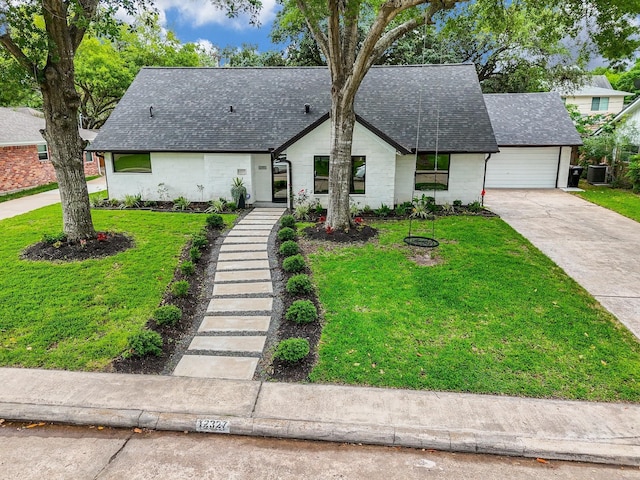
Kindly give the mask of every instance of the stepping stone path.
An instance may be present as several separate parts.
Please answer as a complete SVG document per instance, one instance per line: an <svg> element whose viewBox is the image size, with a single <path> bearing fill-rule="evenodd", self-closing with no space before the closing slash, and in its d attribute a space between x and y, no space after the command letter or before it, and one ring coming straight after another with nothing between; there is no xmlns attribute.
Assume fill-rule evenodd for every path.
<svg viewBox="0 0 640 480"><path fill-rule="evenodd" d="M273 299L273 286L267 248L270 233L284 212L284 208L255 208L229 231L222 244L218 255L212 295L206 314L194 338L173 372L177 376L236 379L252 379L263 350L271 319Z"/></svg>

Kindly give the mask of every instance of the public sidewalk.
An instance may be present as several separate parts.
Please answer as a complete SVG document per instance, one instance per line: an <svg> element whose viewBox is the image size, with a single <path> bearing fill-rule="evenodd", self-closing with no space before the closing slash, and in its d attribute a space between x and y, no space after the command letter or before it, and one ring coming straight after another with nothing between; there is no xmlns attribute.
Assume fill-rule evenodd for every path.
<svg viewBox="0 0 640 480"><path fill-rule="evenodd" d="M0 203L0 220L20 215L42 207L58 203L60 202L60 193L58 189L15 199ZM100 177L87 182L89 194L90 193L106 190L106 181L105 177Z"/></svg>
<svg viewBox="0 0 640 480"><path fill-rule="evenodd" d="M465 452L533 457L640 466L640 405L595 403L464 394L320 385L290 384L252 381L56 371L4 368L0 372L0 418L18 420L186 431L214 428L233 434L401 446Z"/></svg>

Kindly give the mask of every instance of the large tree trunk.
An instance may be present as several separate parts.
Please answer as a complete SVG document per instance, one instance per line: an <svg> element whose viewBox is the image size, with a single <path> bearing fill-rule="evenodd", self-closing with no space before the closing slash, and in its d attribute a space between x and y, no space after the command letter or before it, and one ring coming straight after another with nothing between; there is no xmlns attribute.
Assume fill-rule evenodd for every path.
<svg viewBox="0 0 640 480"><path fill-rule="evenodd" d="M59 62L51 62L46 66L41 86L46 127L43 133L48 146L50 159L54 167L60 191L63 217L63 230L71 241L94 238L96 234L92 222L87 186L84 174L83 156L84 142L80 136L78 126L78 111L80 100L74 86L74 77L73 56L65 59L63 55Z"/></svg>
<svg viewBox="0 0 640 480"><path fill-rule="evenodd" d="M330 155L328 191L329 191L329 199L325 226L334 229L348 230L351 226L350 207L350 185L352 173L351 160L352 144L355 121L355 116L353 95L346 95L334 88L332 95L331 120Z"/></svg>

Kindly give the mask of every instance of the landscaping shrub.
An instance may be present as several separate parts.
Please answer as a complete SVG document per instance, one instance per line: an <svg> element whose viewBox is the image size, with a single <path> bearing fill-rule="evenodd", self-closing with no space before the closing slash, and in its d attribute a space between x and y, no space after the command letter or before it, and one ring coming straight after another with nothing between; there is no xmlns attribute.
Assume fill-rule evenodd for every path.
<svg viewBox="0 0 640 480"><path fill-rule="evenodd" d="M375 210L375 214L380 217L387 217L392 211L392 209L388 206L385 204L383 202L379 208Z"/></svg>
<svg viewBox="0 0 640 480"><path fill-rule="evenodd" d="M128 339L128 347L131 355L138 356L154 355L159 357L162 353L163 340L159 333L151 330L143 330L131 335Z"/></svg>
<svg viewBox="0 0 640 480"><path fill-rule="evenodd" d="M285 215L280 219L280 224L281 228L283 228L287 227L293 229L297 228L296 227L296 221L294 216L292 215Z"/></svg>
<svg viewBox="0 0 640 480"><path fill-rule="evenodd" d="M469 211L473 213L479 213L482 209L482 207L479 201L475 201L468 205L468 207Z"/></svg>
<svg viewBox="0 0 640 480"><path fill-rule="evenodd" d="M315 305L309 300L295 300L288 309L285 315L286 319L289 321L300 324L310 323L317 319L318 317L317 311Z"/></svg>
<svg viewBox="0 0 640 480"><path fill-rule="evenodd" d="M308 340L303 338L289 338L279 342L274 353L274 358L293 363L298 362L307 357L310 352L310 348Z"/></svg>
<svg viewBox="0 0 640 480"><path fill-rule="evenodd" d="M189 282L185 280L181 280L173 283L170 288L173 295L177 297L186 297L188 294L189 286Z"/></svg>
<svg viewBox="0 0 640 480"><path fill-rule="evenodd" d="M216 229L222 229L224 226L224 220L222 216L216 213L212 213L206 217L206 223L209 228Z"/></svg>
<svg viewBox="0 0 640 480"><path fill-rule="evenodd" d="M284 259L282 266L284 270L291 273L295 273L300 272L305 269L306 265L303 256L299 254L294 255Z"/></svg>
<svg viewBox="0 0 640 480"><path fill-rule="evenodd" d="M211 204L210 205L205 212L223 213L227 205L225 200L224 199L220 199L218 200L213 200L209 202Z"/></svg>
<svg viewBox="0 0 640 480"><path fill-rule="evenodd" d="M397 215L402 216L408 215L412 212L413 208L413 206L412 202L407 201L400 204L395 207L395 211Z"/></svg>
<svg viewBox="0 0 640 480"><path fill-rule="evenodd" d="M192 247L189 251L190 258L193 263L195 263L200 259L202 254L201 254L200 250L196 247Z"/></svg>
<svg viewBox="0 0 640 480"><path fill-rule="evenodd" d="M159 307L154 311L153 318L158 326L168 325L173 326L180 320L182 316L182 312L180 308L174 305L165 305Z"/></svg>
<svg viewBox="0 0 640 480"><path fill-rule="evenodd" d="M202 232L201 232L194 234L192 238L192 246L201 250L202 249L206 248L208 246L209 242L207 238L206 233Z"/></svg>
<svg viewBox="0 0 640 480"><path fill-rule="evenodd" d="M462 201L458 199L453 201L453 206L457 207L461 207L462 205Z"/></svg>
<svg viewBox="0 0 640 480"><path fill-rule="evenodd" d="M298 245L295 241L291 240L287 240L282 243L280 247L279 252L286 257L289 257L298 254L300 250Z"/></svg>
<svg viewBox="0 0 640 480"><path fill-rule="evenodd" d="M311 281L308 275L304 274L299 274L291 277L287 282L286 286L286 290L289 294L296 295L310 294L313 290L313 286Z"/></svg>
<svg viewBox="0 0 640 480"><path fill-rule="evenodd" d="M295 240L296 238L296 231L289 227L283 227L278 233L278 239L283 242L286 241L291 240Z"/></svg>
<svg viewBox="0 0 640 480"><path fill-rule="evenodd" d="M634 193L640 193L640 155L631 156L627 171L625 175L632 183L632 188Z"/></svg>
<svg viewBox="0 0 640 480"><path fill-rule="evenodd" d="M228 211L234 211L237 209L237 205L236 203L232 201L233 202L227 202L226 206Z"/></svg>
<svg viewBox="0 0 640 480"><path fill-rule="evenodd" d="M186 197L182 196L181 196L174 200L173 199L174 207L173 205L174 210L178 210L183 211L187 210L191 203Z"/></svg>
<svg viewBox="0 0 640 480"><path fill-rule="evenodd" d="M60 242L65 242L67 239L67 235L63 232L58 232L60 233L50 234L44 233L42 241L48 244L54 244Z"/></svg>
<svg viewBox="0 0 640 480"><path fill-rule="evenodd" d="M181 264L180 268L183 275L188 276L193 275L195 271L194 263L190 261L186 261Z"/></svg>
<svg viewBox="0 0 640 480"><path fill-rule="evenodd" d="M140 194L134 195L127 194L124 198L122 205L122 208L134 208L139 207L142 203L142 199Z"/></svg>

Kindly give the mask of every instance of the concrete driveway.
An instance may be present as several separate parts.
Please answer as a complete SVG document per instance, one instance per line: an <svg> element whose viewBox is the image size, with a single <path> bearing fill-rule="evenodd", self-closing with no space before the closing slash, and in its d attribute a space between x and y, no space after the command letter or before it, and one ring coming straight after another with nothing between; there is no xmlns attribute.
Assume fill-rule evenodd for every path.
<svg viewBox="0 0 640 480"><path fill-rule="evenodd" d="M485 205L493 211L550 258L630 329L636 337L640 338L640 224L616 213L559 190L489 190L485 197Z"/></svg>

